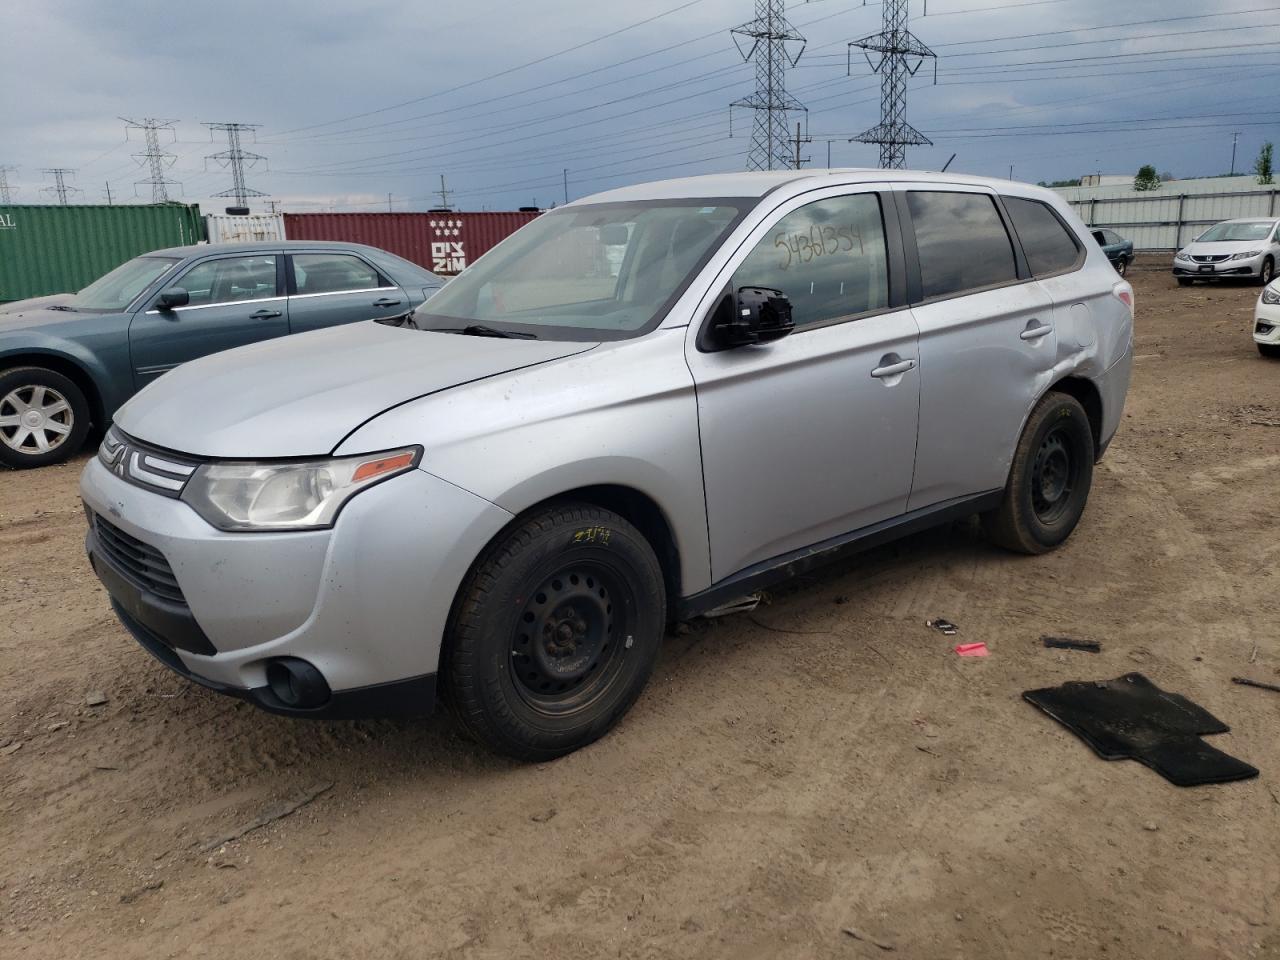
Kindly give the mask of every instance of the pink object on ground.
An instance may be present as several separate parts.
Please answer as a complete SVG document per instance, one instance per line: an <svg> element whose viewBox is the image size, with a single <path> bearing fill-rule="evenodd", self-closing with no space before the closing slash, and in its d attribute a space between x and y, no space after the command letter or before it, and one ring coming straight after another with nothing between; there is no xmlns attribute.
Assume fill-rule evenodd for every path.
<svg viewBox="0 0 1280 960"><path fill-rule="evenodd" d="M954 649L959 656L966 657L984 657L989 655L989 651L983 642L970 643L957 645Z"/></svg>

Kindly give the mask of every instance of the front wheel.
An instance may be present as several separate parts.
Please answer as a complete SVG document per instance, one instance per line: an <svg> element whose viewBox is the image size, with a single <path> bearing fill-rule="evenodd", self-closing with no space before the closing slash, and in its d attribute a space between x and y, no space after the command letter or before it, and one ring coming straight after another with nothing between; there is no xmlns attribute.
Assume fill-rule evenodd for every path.
<svg viewBox="0 0 1280 960"><path fill-rule="evenodd" d="M1127 259L1121 258L1116 262L1115 267L1118 274L1122 277L1126 277L1129 262Z"/></svg>
<svg viewBox="0 0 1280 960"><path fill-rule="evenodd" d="M1272 359L1280 359L1280 344L1271 344L1257 343L1257 348L1260 354L1264 357Z"/></svg>
<svg viewBox="0 0 1280 960"><path fill-rule="evenodd" d="M80 449L89 430L91 416L87 400L78 386L63 374L41 367L17 367L0 372L0 463L15 468L33 468L65 461Z"/></svg>
<svg viewBox="0 0 1280 960"><path fill-rule="evenodd" d="M1092 429L1085 411L1075 397L1052 391L1033 409L1017 445L1001 506L982 518L988 539L1010 550L1030 554L1044 553L1063 543L1075 528L1084 510L1091 485L1095 449Z"/></svg>
<svg viewBox="0 0 1280 960"><path fill-rule="evenodd" d="M1259 280L1260 285L1267 286L1275 278L1275 267L1274 260L1268 256L1264 261L1260 269Z"/></svg>
<svg viewBox="0 0 1280 960"><path fill-rule="evenodd" d="M543 508L511 528L483 553L461 588L452 612L443 653L443 686L446 701L465 730L487 747L521 760L544 761L572 752L604 735L634 704L652 672L664 631L666 598L662 571L651 545L628 521L609 511L584 503L562 503Z"/></svg>

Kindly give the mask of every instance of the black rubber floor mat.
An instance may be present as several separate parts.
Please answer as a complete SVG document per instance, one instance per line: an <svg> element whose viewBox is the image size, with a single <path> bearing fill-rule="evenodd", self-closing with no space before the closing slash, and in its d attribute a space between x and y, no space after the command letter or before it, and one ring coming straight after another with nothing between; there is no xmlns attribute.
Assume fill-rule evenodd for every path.
<svg viewBox="0 0 1280 960"><path fill-rule="evenodd" d="M1257 776L1259 770L1214 748L1199 738L1203 735L1229 732L1229 727L1202 708L1182 696L1163 691L1140 673L1131 673L1110 681L1077 681L1050 688L1024 692L1022 697L1077 734L1104 760L1134 759L1148 766L1179 787L1224 782Z"/></svg>

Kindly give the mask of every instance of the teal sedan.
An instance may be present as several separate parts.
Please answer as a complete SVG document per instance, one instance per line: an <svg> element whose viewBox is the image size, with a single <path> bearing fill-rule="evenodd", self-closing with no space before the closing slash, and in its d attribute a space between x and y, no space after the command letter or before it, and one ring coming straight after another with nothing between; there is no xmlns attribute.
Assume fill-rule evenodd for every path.
<svg viewBox="0 0 1280 960"><path fill-rule="evenodd" d="M77 452L94 426L102 428L131 395L179 364L216 352L289 334L363 320L385 319L409 312L441 287L443 279L419 266L385 251L362 245L325 242L278 242L189 246L155 251L124 263L78 293L37 298L0 305L0 463L17 469L61 462Z"/></svg>

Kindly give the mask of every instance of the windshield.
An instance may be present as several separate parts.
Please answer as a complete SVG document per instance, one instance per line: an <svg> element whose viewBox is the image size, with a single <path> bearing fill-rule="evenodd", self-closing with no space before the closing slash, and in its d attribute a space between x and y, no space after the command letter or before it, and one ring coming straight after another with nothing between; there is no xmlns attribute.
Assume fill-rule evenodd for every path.
<svg viewBox="0 0 1280 960"><path fill-rule="evenodd" d="M124 309L153 282L177 263L179 258L155 257L138 257L123 264L80 291L68 304L76 310L95 311L115 311Z"/></svg>
<svg viewBox="0 0 1280 960"><path fill-rule="evenodd" d="M669 200L590 205L546 213L512 235L445 286L414 313L413 324L420 329L506 334L565 340L615 340L634 336L655 326L728 231L756 200L701 199L694 201Z"/></svg>
<svg viewBox="0 0 1280 960"><path fill-rule="evenodd" d="M1198 242L1250 241L1266 239L1273 225L1271 222L1224 222L1213 226L1198 238Z"/></svg>

